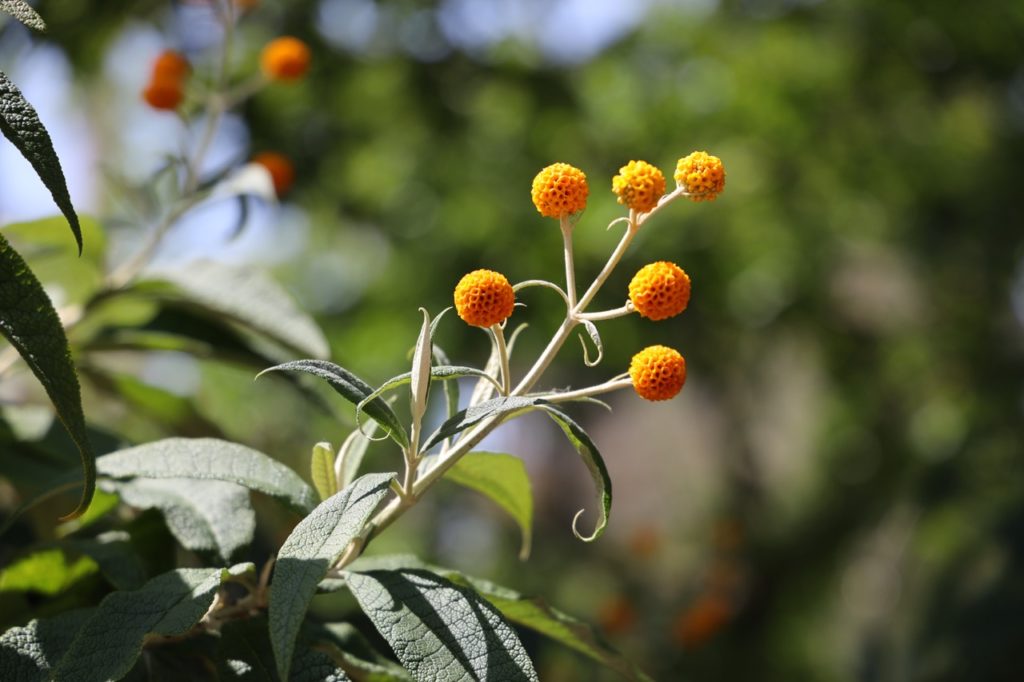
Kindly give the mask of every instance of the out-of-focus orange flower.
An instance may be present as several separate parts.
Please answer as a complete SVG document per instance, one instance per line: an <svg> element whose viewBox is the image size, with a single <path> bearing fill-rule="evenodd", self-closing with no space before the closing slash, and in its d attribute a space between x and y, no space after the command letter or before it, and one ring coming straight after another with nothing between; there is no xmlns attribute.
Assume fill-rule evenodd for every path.
<svg viewBox="0 0 1024 682"><path fill-rule="evenodd" d="M172 50L165 50L157 56L153 63L153 68L152 72L153 80L164 78L182 80L190 74L191 67L187 59L179 52Z"/></svg>
<svg viewBox="0 0 1024 682"><path fill-rule="evenodd" d="M623 595L617 595L604 602L599 609L598 616L598 621L603 630L609 634L622 634L633 628L637 620L637 611L629 599Z"/></svg>
<svg viewBox="0 0 1024 682"><path fill-rule="evenodd" d="M673 626L672 635L673 640L684 648L693 649L703 645L719 632L730 621L733 611L730 603L725 597L712 593L700 595L693 604L682 611L676 619Z"/></svg>
<svg viewBox="0 0 1024 682"><path fill-rule="evenodd" d="M178 108L184 98L184 90L180 79L166 76L151 80L141 94L145 102L155 109L172 111Z"/></svg>
<svg viewBox="0 0 1024 682"><path fill-rule="evenodd" d="M638 528L630 535L628 544L631 552L635 557L643 559L651 557L658 551L662 543L661 533L654 526L646 525Z"/></svg>
<svg viewBox="0 0 1024 682"><path fill-rule="evenodd" d="M266 151L253 156L252 162L263 166L270 173L276 194L280 197L288 191L294 182L295 174L294 166L288 158L277 152Z"/></svg>
<svg viewBox="0 0 1024 682"><path fill-rule="evenodd" d="M262 50L260 62L262 71L269 79L277 81L294 81L302 78L308 70L311 62L311 54L307 45L300 39L288 36L284 36L271 41Z"/></svg>

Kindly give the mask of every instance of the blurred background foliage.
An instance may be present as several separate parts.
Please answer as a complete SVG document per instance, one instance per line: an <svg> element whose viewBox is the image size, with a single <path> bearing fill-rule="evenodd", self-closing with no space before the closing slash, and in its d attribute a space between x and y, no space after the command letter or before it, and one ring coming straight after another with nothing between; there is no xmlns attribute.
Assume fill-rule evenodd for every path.
<svg viewBox="0 0 1024 682"><path fill-rule="evenodd" d="M685 314L660 324L630 317L603 324L606 361L590 370L569 344L545 382L552 386L593 384L623 370L632 354L651 342L676 346L688 358L689 382L679 399L654 406L624 393L612 397L613 415L585 405L574 411L604 452L617 490L609 533L591 546L571 540L573 511L590 503L589 477L556 432L539 417L503 427L486 445L525 457L538 501L533 557L520 564L515 526L484 500L447 484L375 543L374 551L409 550L534 594L600 626L615 645L661 680L1017 680L1024 630L1024 219L1019 194L1024 172L1024 7L1021 3L887 0L472 1L263 0L243 18L234 62L240 78L255 70L259 48L274 35L294 34L313 46L315 67L306 81L263 90L224 125L218 164L237 163L268 148L290 156L299 178L281 206L254 206L247 232L231 242L238 206L201 212L174 231L159 259L170 264L198 257L264 263L326 330L334 360L376 383L403 370L419 325L418 305L439 313L462 273L485 266L516 280L561 277L560 238L554 222L538 216L527 193L534 173L553 161L568 161L588 173L592 199L576 231L578 276L589 282L619 237L603 227L621 213L610 191L611 176L629 159L646 159L670 173L677 158L700 148L722 157L728 173L726 192L715 203L676 204L649 223L600 297L597 309L621 305L634 270L653 260L674 260L694 279L694 296ZM167 114L145 111L137 97L153 54L166 47L185 51L202 79L218 37L202 2L41 0L50 33L40 38L9 21L0 25L0 63L45 114L47 86L65 109L43 120L53 131L79 208L95 216L122 259L143 228L118 198L149 179L181 127ZM218 434L251 444L301 469L314 441L342 441L346 428L275 378L252 382L254 367L175 353L126 353L110 358L81 357L88 418L109 437L98 450L170 435ZM516 351L521 371L562 318L556 296L530 288L515 318L531 322ZM4 453L1 470L21 491L60 467L61 443ZM613 679L578 656L528 638L542 680ZM451 316L437 339L457 364L483 364L486 339ZM276 548L295 520L259 506L262 541L248 558L261 560ZM0 223L22 216L6 170L0 186ZM17 529L22 538L52 536L54 506ZM35 594L5 612L5 627L52 603ZM89 380L92 363L116 367L120 384ZM328 615L351 607L328 599L316 606ZM374 464L397 465L383 447ZM18 497L0 482L5 505ZM5 418L17 411L7 390Z"/></svg>

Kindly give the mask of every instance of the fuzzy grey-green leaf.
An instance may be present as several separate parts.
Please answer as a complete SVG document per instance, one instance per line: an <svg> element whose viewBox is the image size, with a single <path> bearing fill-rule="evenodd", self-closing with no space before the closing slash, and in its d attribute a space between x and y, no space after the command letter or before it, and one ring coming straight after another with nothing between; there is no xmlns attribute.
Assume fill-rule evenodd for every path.
<svg viewBox="0 0 1024 682"><path fill-rule="evenodd" d="M181 478L137 478L125 481L115 481L110 483L126 504L134 507L160 509L170 531L185 549L200 552L215 552L223 561L229 561L241 550L250 544L255 532L255 514L252 508L248 489L235 483Z"/></svg>
<svg viewBox="0 0 1024 682"><path fill-rule="evenodd" d="M239 444L212 438L169 438L115 452L98 458L100 475L112 478L184 478L230 482L278 498L300 513L306 513L316 505L316 493L291 469L262 453Z"/></svg>
<svg viewBox="0 0 1024 682"><path fill-rule="evenodd" d="M44 21L34 9L24 0L0 0L0 12L4 12L9 14L22 23L29 27L42 32L46 32L46 26Z"/></svg>
<svg viewBox="0 0 1024 682"><path fill-rule="evenodd" d="M23 627L14 627L0 635L0 679L21 682L50 682L52 670L60 660L81 628L92 616L93 609L83 609L63 613L55 617L41 620L33 620Z"/></svg>
<svg viewBox="0 0 1024 682"><path fill-rule="evenodd" d="M20 91L4 73L0 71L0 131L29 162L50 193L58 207L67 219L80 253L84 247L78 218L71 201L62 169L49 135L33 107L29 104Z"/></svg>
<svg viewBox="0 0 1024 682"><path fill-rule="evenodd" d="M153 578L138 590L114 592L105 597L88 622L80 629L53 672L54 682L104 682L111 679L118 679L129 671L140 654L145 637L150 634L171 636L183 634L195 625L208 609L221 582L226 569L177 569Z"/></svg>
<svg viewBox="0 0 1024 682"><path fill-rule="evenodd" d="M392 473L363 475L340 492L324 501L296 526L279 551L269 595L269 627L278 673L282 680L288 680L296 640L309 603L316 591L317 584L323 579L332 564L351 541L361 530L370 516L388 493L390 481L396 476Z"/></svg>
<svg viewBox="0 0 1024 682"><path fill-rule="evenodd" d="M72 518L83 513L89 505L95 488L96 466L95 456L88 439L78 380L62 324L47 295L22 258L0 234L0 332L15 348L43 386L54 405L58 416L80 452L84 475L84 486L78 507L65 518Z"/></svg>
<svg viewBox="0 0 1024 682"><path fill-rule="evenodd" d="M419 569L346 571L344 577L360 606L394 650L400 661L418 682L467 682L479 680L538 680L533 666L517 635L496 609L470 589L455 584L430 571Z"/></svg>
<svg viewBox="0 0 1024 682"><path fill-rule="evenodd" d="M173 286L166 288L156 287L151 291L155 296L197 306L261 334L305 355L324 359L329 353L329 346L322 332L310 316L301 310L282 286L261 271L201 259L188 265L149 270L145 274L146 282L163 282Z"/></svg>

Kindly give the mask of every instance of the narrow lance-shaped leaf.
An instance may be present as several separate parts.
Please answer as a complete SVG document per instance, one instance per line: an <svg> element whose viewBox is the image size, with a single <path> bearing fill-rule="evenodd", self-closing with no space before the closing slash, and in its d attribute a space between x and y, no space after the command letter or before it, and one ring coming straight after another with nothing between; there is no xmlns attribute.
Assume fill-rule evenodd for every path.
<svg viewBox="0 0 1024 682"><path fill-rule="evenodd" d="M460 458L446 474L446 478L458 484L476 491L490 498L510 515L519 526L522 536L522 543L519 556L522 561L529 557L532 537L533 503L532 491L529 478L522 460L510 454L483 452L472 452Z"/></svg>
<svg viewBox="0 0 1024 682"><path fill-rule="evenodd" d="M445 365L434 366L430 370L430 380L444 380L446 386L450 385L452 380L468 376L478 377L489 382L496 388L501 389L500 385L494 377L481 370L472 367ZM388 380L360 402L357 406L357 415L361 413L367 403L389 391L411 382L412 372L406 372L395 376Z"/></svg>
<svg viewBox="0 0 1024 682"><path fill-rule="evenodd" d="M334 463L334 471L338 489L346 488L356 478L365 454L378 426L377 422L371 422L365 431L358 428L351 433L342 444L340 448Z"/></svg>
<svg viewBox="0 0 1024 682"><path fill-rule="evenodd" d="M389 490L390 481L395 477L394 473L365 475L318 506L296 526L279 551L269 595L269 624L273 650L279 675L282 680L288 680L296 640L310 601L315 594L317 585L327 573L331 565L358 534Z"/></svg>
<svg viewBox="0 0 1024 682"><path fill-rule="evenodd" d="M472 590L455 584L427 570L417 569L346 571L343 576L361 608L392 647L399 660L418 682L468 682L474 680L538 680L537 675L527 654L516 634L496 609Z"/></svg>
<svg viewBox="0 0 1024 682"><path fill-rule="evenodd" d="M593 367L600 363L603 356L603 344L598 330L594 322L587 320L582 320L583 324L596 348L597 356L591 361L587 347L582 335L579 337L583 348L585 364L589 367Z"/></svg>
<svg viewBox="0 0 1024 682"><path fill-rule="evenodd" d="M611 480L601 455L587 433L574 421L562 412L548 404L540 407L559 425L578 453L590 472L598 492L599 501L598 518L595 529L590 536L581 535L577 529L578 520L585 510L581 509L573 519L572 529L577 538L585 542L592 542L602 534L608 522L612 501L612 491Z"/></svg>
<svg viewBox="0 0 1024 682"><path fill-rule="evenodd" d="M311 374L327 381L335 391L351 403L358 405L374 392L372 387L350 371L331 362L319 360L302 360L281 364L264 370L259 376L269 372L280 371L296 371ZM367 401L363 408L366 414L379 423L400 446L406 449L409 445L409 439L397 416L386 402L378 397Z"/></svg>
<svg viewBox="0 0 1024 682"><path fill-rule="evenodd" d="M96 466L95 457L88 439L79 386L63 327L47 295L22 258L0 234L0 331L18 352L43 386L54 405L58 416L80 452L84 475L84 482L81 498L76 509L63 518L74 518L82 514L89 505L95 488Z"/></svg>
<svg viewBox="0 0 1024 682"><path fill-rule="evenodd" d="M488 418L494 417L503 418L513 415L530 411L546 403L545 399L539 397L523 396L502 396L468 407L447 420L432 434L422 449L425 451L442 440L465 430Z"/></svg>
<svg viewBox="0 0 1024 682"><path fill-rule="evenodd" d="M7 13L11 15L22 23L41 32L46 32L46 27L45 22L33 8L24 0L0 0L0 11Z"/></svg>
<svg viewBox="0 0 1024 682"><path fill-rule="evenodd" d="M430 317L426 309L420 308L423 318L421 329L414 349L410 377L411 382L410 393L410 406L412 421L412 439L414 448L418 447L420 430L422 418L426 411L429 392L432 353L431 324Z"/></svg>
<svg viewBox="0 0 1024 682"><path fill-rule="evenodd" d="M330 443L320 442L313 446L310 461L311 479L322 501L338 492L338 481L334 469L334 454Z"/></svg>
<svg viewBox="0 0 1024 682"><path fill-rule="evenodd" d="M34 109L25 99L21 92L4 73L0 71L0 131L30 163L37 174L50 192L55 202L68 221L75 238L80 254L83 247L81 231L78 217L73 207L60 163L49 135Z"/></svg>

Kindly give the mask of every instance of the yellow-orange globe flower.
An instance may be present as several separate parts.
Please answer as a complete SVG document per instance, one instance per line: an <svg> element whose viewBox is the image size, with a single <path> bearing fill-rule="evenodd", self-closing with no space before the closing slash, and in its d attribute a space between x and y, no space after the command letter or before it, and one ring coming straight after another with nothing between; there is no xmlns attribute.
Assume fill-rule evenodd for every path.
<svg viewBox="0 0 1024 682"><path fill-rule="evenodd" d="M619 173L613 178L612 189L618 199L618 203L642 213L650 211L657 205L658 201L665 192L666 182L664 175L660 169L644 161L633 160L619 169Z"/></svg>
<svg viewBox="0 0 1024 682"><path fill-rule="evenodd" d="M456 286L454 293L454 302L459 317L472 326L488 327L501 323L511 315L514 309L515 295L512 286L504 275L490 270L478 269L465 275Z"/></svg>
<svg viewBox="0 0 1024 682"><path fill-rule="evenodd" d="M718 157L710 155L703 151L696 151L678 160L674 178L678 186L682 188L693 201L714 200L723 191L725 184L725 171L722 161Z"/></svg>
<svg viewBox="0 0 1024 682"><path fill-rule="evenodd" d="M679 314L686 309L691 295L691 283L688 274L673 262L659 261L644 266L636 273L629 285L629 298L635 308L641 316L656 321L666 319Z"/></svg>
<svg viewBox="0 0 1024 682"><path fill-rule="evenodd" d="M633 356L629 369L629 374L637 394L648 401L659 401L671 399L681 390L686 380L686 365L683 356L677 351L662 345L652 345Z"/></svg>
<svg viewBox="0 0 1024 682"><path fill-rule="evenodd" d="M172 50L165 50L159 54L153 63L152 75L154 80L162 78L183 79L190 74L191 68L187 59L179 52Z"/></svg>
<svg viewBox="0 0 1024 682"><path fill-rule="evenodd" d="M585 174L580 169L565 163L555 163L544 168L534 178L531 191L532 201L541 215L546 217L561 218L583 210L586 206L589 190Z"/></svg>
<svg viewBox="0 0 1024 682"><path fill-rule="evenodd" d="M293 37L285 36L273 40L264 47L261 54L260 62L262 71L269 79L277 81L294 81L302 78L308 70L311 60L311 53L308 47L303 41Z"/></svg>

